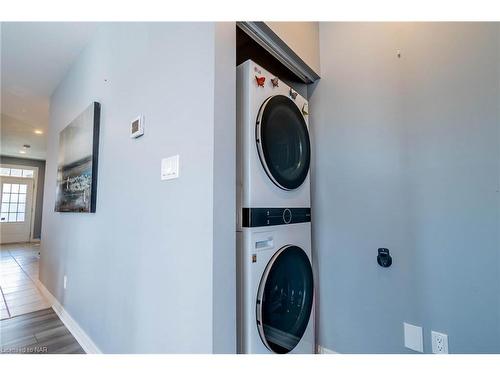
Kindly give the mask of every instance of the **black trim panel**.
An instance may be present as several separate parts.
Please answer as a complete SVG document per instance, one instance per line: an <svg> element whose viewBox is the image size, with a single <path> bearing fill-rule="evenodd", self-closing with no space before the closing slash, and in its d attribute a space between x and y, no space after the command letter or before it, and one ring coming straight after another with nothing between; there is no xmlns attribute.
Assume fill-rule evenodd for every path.
<svg viewBox="0 0 500 375"><path fill-rule="evenodd" d="M300 223L311 222L311 208L242 208L242 227L257 227Z"/></svg>
<svg viewBox="0 0 500 375"><path fill-rule="evenodd" d="M99 143L100 123L101 105L97 102L93 102L94 112L93 135L93 143L92 166L92 179L91 192L90 213L96 213L97 189L98 167Z"/></svg>

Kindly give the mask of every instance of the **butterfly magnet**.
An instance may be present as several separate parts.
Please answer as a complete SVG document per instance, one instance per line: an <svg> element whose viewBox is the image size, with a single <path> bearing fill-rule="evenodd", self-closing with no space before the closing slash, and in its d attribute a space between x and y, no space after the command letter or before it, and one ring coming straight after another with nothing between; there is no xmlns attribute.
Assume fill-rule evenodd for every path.
<svg viewBox="0 0 500 375"><path fill-rule="evenodd" d="M304 115L309 115L309 113L308 104L306 103L304 103L302 109L303 116Z"/></svg>
<svg viewBox="0 0 500 375"><path fill-rule="evenodd" d="M264 75L263 77L262 75L261 77L255 76L258 87L264 87L265 79Z"/></svg>

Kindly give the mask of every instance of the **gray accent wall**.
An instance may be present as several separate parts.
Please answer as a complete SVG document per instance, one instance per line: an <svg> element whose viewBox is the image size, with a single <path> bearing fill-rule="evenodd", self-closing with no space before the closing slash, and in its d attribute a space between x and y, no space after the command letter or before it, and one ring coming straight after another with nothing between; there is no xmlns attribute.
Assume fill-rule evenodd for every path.
<svg viewBox="0 0 500 375"><path fill-rule="evenodd" d="M321 81L310 89L311 126L314 150L312 169L313 248L318 285L317 296L317 340L319 345L343 353L410 353L404 348L403 322L423 326L424 352L431 353L431 330L448 333L450 353L500 353L500 347L500 104L500 27L494 23L320 23ZM393 257L393 266L385 270L376 264L378 247L388 247Z"/></svg>
<svg viewBox="0 0 500 375"><path fill-rule="evenodd" d="M415 24L403 29L404 45L412 46L405 54L404 72L406 85L403 106L407 160L409 173L410 225L415 245L417 295L422 323L426 329L427 336L424 345L425 352L431 352L430 329L448 333L450 351L456 353L500 353L500 245L498 228L500 223L500 77L498 69L500 65L500 23L435 23L427 25Z"/></svg>
<svg viewBox="0 0 500 375"><path fill-rule="evenodd" d="M229 141L234 135L235 89L234 78L215 86L216 74L227 72L230 78L234 76L234 24L193 23L114 23L101 25L92 41L78 58L52 96L49 127L42 252L40 271L41 280L98 347L104 353L194 353L235 352L235 296L228 284L235 279L234 255L234 144ZM101 102L101 118L97 202L96 214L60 213L54 212L59 131L93 101ZM160 181L160 162L163 157L180 154L180 178L168 181ZM137 139L129 139L129 122L139 114L145 115L145 135ZM228 140L218 138L227 126ZM63 288L63 275L67 275L67 289ZM219 226L227 218L233 225ZM228 201L219 202L224 195Z"/></svg>
<svg viewBox="0 0 500 375"><path fill-rule="evenodd" d="M6 164L26 166L37 167L38 169L38 174L36 184L37 188L35 212L33 226L33 233L32 237L35 239L40 239L41 235L43 202L44 192L45 168L46 160L39 160L6 156L2 155L0 158L0 164Z"/></svg>

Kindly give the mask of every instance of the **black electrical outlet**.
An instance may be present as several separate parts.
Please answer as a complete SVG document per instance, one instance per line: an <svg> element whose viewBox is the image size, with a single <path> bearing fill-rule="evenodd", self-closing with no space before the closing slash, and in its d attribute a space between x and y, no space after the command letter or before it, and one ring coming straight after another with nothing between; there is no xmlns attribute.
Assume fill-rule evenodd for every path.
<svg viewBox="0 0 500 375"><path fill-rule="evenodd" d="M386 268L391 266L392 264L392 258L390 255L389 249L385 248L378 248L378 250L377 263L382 267Z"/></svg>

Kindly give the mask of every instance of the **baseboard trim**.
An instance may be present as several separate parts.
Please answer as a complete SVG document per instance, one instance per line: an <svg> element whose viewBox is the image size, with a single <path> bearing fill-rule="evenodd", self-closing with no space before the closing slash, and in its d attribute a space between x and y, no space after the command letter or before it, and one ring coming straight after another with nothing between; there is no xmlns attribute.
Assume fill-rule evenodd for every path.
<svg viewBox="0 0 500 375"><path fill-rule="evenodd" d="M327 348L320 345L317 345L317 354L340 354L337 352Z"/></svg>
<svg viewBox="0 0 500 375"><path fill-rule="evenodd" d="M37 280L35 282L38 288L51 305L53 309L58 316L87 354L102 354L101 350L98 347L86 333L64 308L60 303L50 292L41 281Z"/></svg>

